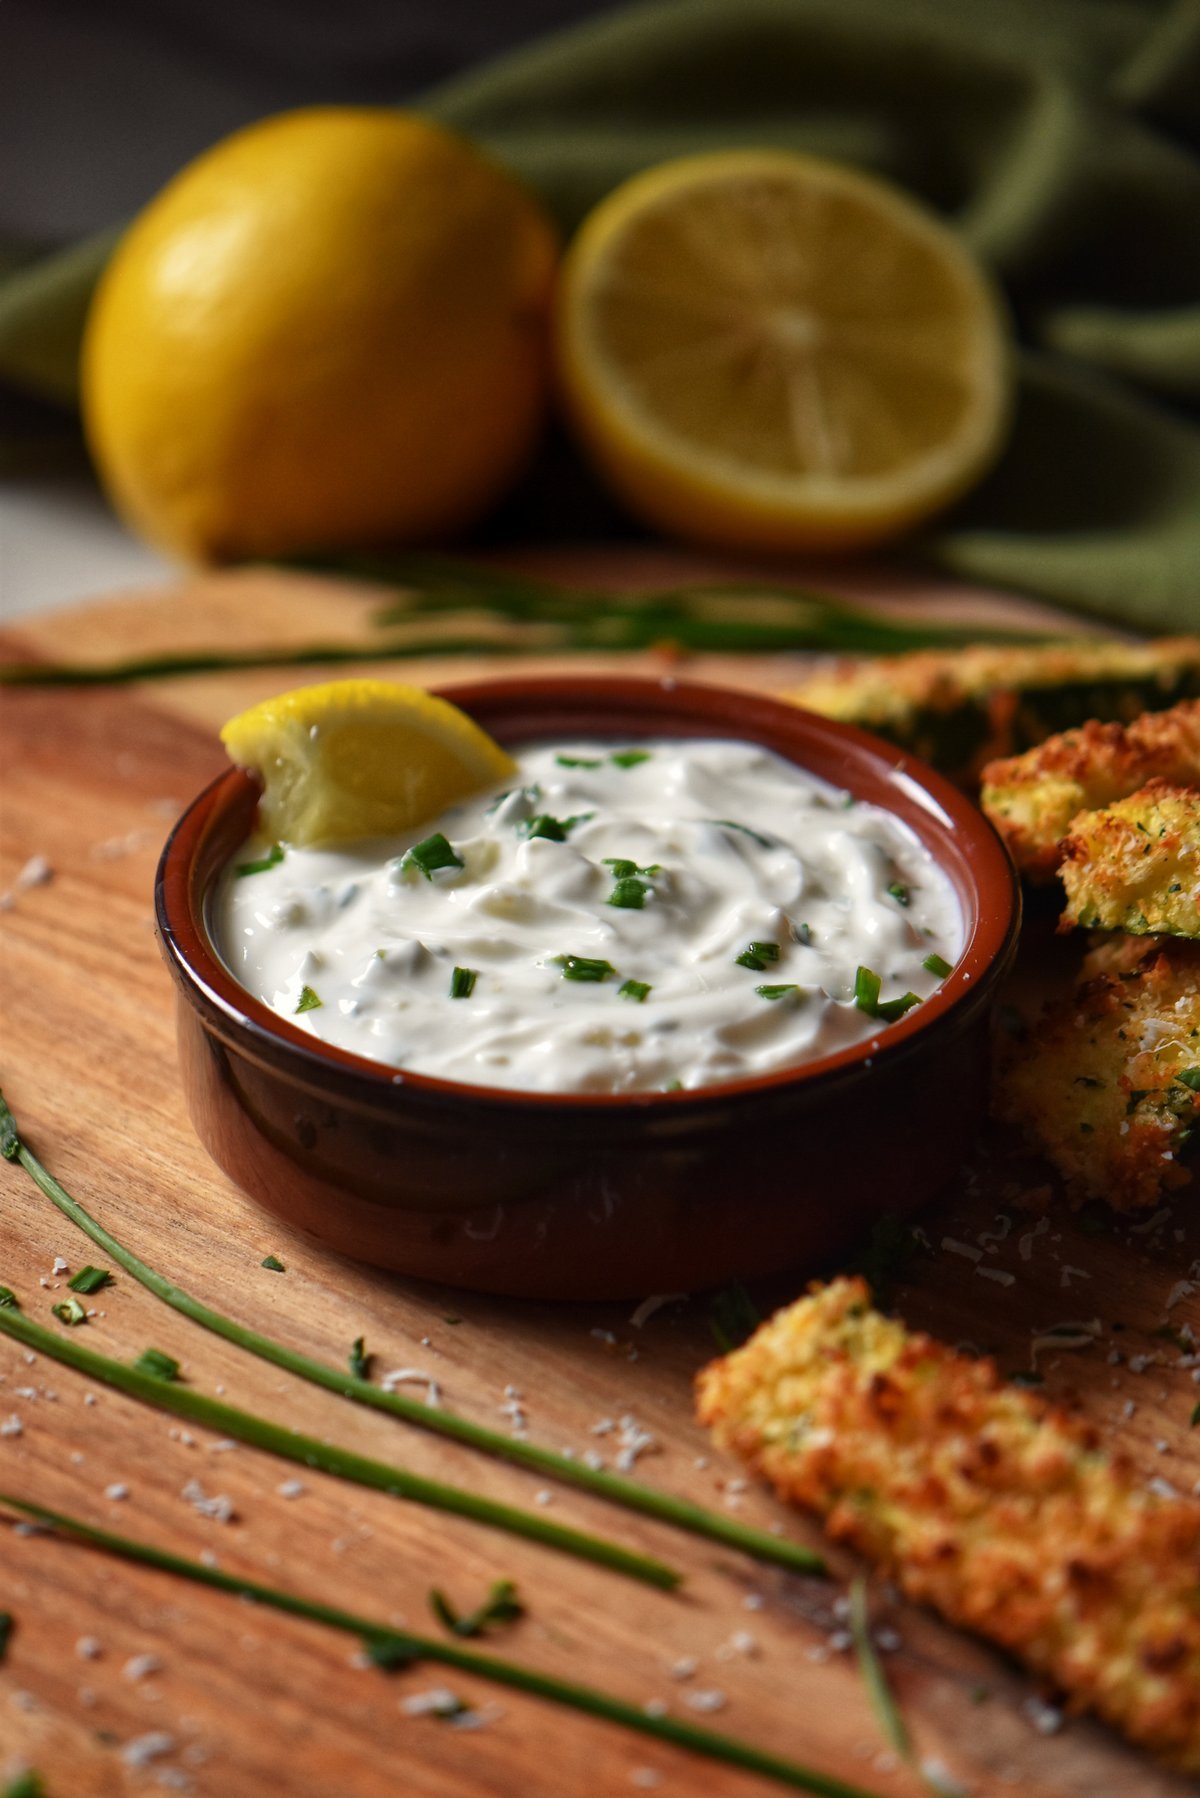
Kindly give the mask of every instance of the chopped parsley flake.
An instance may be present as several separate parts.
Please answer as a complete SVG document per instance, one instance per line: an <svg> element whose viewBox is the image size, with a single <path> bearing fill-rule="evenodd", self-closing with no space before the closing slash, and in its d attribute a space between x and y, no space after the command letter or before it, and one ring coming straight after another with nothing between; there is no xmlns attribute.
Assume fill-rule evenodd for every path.
<svg viewBox="0 0 1200 1798"><path fill-rule="evenodd" d="M627 979L618 989L618 996L640 1003L644 1002L652 990L652 985L633 979Z"/></svg>
<svg viewBox="0 0 1200 1798"><path fill-rule="evenodd" d="M479 974L477 970L456 966L452 972L449 990L450 999L463 999L471 997Z"/></svg>
<svg viewBox="0 0 1200 1798"><path fill-rule="evenodd" d="M264 872L283 861L285 852L280 844L274 843L263 858L237 864L234 871L237 878Z"/></svg>
<svg viewBox="0 0 1200 1798"><path fill-rule="evenodd" d="M580 982L601 982L616 975L616 970L607 960L586 958L568 954L563 954L552 958L554 964L560 967L564 979Z"/></svg>
<svg viewBox="0 0 1200 1798"><path fill-rule="evenodd" d="M310 985L304 984L301 990L299 1001L295 1009L295 1015L323 1007L323 1002Z"/></svg>
<svg viewBox="0 0 1200 1798"><path fill-rule="evenodd" d="M465 865L443 833L436 832L424 840L410 847L401 860L401 871L407 870L411 866L419 870L425 879L432 880L434 872L446 868L461 868Z"/></svg>
<svg viewBox="0 0 1200 1798"><path fill-rule="evenodd" d="M77 1272L68 1282L69 1289L86 1296L93 1294L112 1282L111 1271L88 1264Z"/></svg>

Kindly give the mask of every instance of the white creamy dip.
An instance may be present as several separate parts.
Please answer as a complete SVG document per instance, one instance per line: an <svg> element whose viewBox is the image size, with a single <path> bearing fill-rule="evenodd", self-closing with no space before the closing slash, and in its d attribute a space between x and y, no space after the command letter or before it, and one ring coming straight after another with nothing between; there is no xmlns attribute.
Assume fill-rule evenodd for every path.
<svg viewBox="0 0 1200 1798"><path fill-rule="evenodd" d="M479 794L400 838L326 850L276 850L256 839L239 852L215 892L214 935L227 965L248 991L316 1037L396 1068L479 1085L545 1092L620 1092L702 1087L803 1063L880 1033L890 1002L931 995L962 950L962 918L948 878L898 817L831 788L778 756L744 741L586 741L529 747L519 758L518 786Z"/></svg>

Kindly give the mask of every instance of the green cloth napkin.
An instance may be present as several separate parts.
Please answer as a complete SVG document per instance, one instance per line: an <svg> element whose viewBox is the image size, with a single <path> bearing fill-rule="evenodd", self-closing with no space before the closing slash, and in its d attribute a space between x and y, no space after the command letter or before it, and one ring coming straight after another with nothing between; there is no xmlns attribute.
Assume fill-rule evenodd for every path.
<svg viewBox="0 0 1200 1798"><path fill-rule="evenodd" d="M795 147L872 169L924 198L955 226L1005 286L1021 345L1018 409L1012 440L1000 464L975 493L914 548L921 557L966 578L1027 590L1149 629L1191 629L1200 615L1200 0L673 0L603 15L456 79L425 98L424 109L477 140L539 191L566 231L612 186L643 166L692 151L753 143ZM73 403L78 338L90 291L114 240L111 234L47 256L10 244L0 256L0 371L18 427L25 422L16 395Z"/></svg>

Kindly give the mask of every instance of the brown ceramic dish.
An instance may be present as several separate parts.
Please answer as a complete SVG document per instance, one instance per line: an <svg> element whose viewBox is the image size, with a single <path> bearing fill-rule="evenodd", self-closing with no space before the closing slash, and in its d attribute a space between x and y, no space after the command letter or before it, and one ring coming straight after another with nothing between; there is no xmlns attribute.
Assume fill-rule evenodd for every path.
<svg viewBox="0 0 1200 1798"><path fill-rule="evenodd" d="M937 993L875 1039L797 1068L692 1092L627 1095L519 1094L404 1074L319 1042L267 1009L239 985L213 950L205 909L218 872L253 827L256 784L237 769L217 780L182 816L163 852L155 890L161 949L178 987L178 1038L185 1091L199 1138L227 1174L263 1206L344 1254L426 1279L507 1294L570 1298L637 1297L818 1264L859 1235L883 1212L907 1213L953 1175L978 1123L985 1098L987 1017L1016 940L1020 896L1007 856L979 811L930 769L868 735L765 697L668 681L573 677L499 680L444 692L506 745L570 736L729 736L754 741L900 815L950 875L966 920L964 955Z"/></svg>

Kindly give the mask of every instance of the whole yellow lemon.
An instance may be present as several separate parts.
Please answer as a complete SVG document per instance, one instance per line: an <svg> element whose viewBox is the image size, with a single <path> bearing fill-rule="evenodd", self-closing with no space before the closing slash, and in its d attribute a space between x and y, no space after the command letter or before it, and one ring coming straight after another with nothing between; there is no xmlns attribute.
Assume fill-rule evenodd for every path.
<svg viewBox="0 0 1200 1798"><path fill-rule="evenodd" d="M218 561L379 542L423 540L464 527L501 495L532 449L546 400L548 317L557 256L555 232L534 197L465 142L424 118L385 109L314 108L270 118L232 135L189 165L148 205L120 242L92 302L83 345L82 398L85 428L98 470L118 510L147 539L190 560Z"/></svg>

